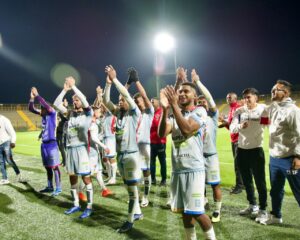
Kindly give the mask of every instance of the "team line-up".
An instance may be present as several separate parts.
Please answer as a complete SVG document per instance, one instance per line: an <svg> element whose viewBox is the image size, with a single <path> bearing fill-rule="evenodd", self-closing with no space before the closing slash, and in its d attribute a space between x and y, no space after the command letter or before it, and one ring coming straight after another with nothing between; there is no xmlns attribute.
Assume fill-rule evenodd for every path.
<svg viewBox="0 0 300 240"><path fill-rule="evenodd" d="M138 72L133 68L128 69L128 80L124 86L117 78L117 71L110 65L105 68L107 76L104 91L98 86L96 90L97 95L94 103L90 105L81 91L76 87L75 80L72 76L66 78L63 89L52 106L43 99L36 88L32 87L30 94L29 111L42 117L41 146L42 161L47 173L47 186L39 192L49 193L54 197L62 193L59 165L63 164L69 176L71 193L74 206L63 213L70 215L81 211L80 200L88 203L79 218L88 218L93 212L93 187L91 177L95 176L104 197L112 195L112 191L106 187L102 171L104 166L108 174L107 184L116 184L116 176L118 170L128 192L128 218L117 231L123 234L133 228L134 221L143 219L141 208L149 207L149 196L151 184L156 184L155 157L159 158L161 166L161 185L166 186L166 136L171 133L172 143L172 170L168 204L173 212L181 213L186 239L196 239L195 225L198 221L206 239L216 239L212 223L219 222L221 218L222 195L220 185L220 170L216 144L217 128L226 127L230 132L236 179L236 183L230 193L237 194L245 189L249 206L240 211L240 215L251 215L261 225L279 224L283 223L281 211L284 194L284 186L286 178L300 207L300 120L300 111L290 97L292 85L284 80L277 80L271 91L271 105L258 104L258 91L254 88L246 88L242 93L242 101L238 102L236 94L232 92L227 94L227 103L231 106L227 118L220 116L212 95L200 80L194 68L191 73L191 81L187 81L187 72L183 67L178 68L175 84L161 89L159 98L149 99L139 79ZM6 171L6 163L12 165L20 182L25 182L13 158L11 149L15 147L16 135L9 119L0 114L0 158L2 178L0 185L9 183ZM269 127L270 174L271 190L271 212L267 213L267 193L265 171L265 158L262 146L264 127ZM205 184L211 185L214 199L214 209L211 217L205 214L206 195ZM112 102L110 96L112 84L120 92L118 104ZM65 96L69 91L73 91L73 109L69 107ZM134 84L139 92L132 97L127 90ZM138 184L143 184L143 194L140 202ZM258 192L258 203L255 196L253 178ZM35 108L35 103L40 103L40 109ZM61 164L59 151L63 159ZM55 188L53 184L53 176L55 180Z"/></svg>

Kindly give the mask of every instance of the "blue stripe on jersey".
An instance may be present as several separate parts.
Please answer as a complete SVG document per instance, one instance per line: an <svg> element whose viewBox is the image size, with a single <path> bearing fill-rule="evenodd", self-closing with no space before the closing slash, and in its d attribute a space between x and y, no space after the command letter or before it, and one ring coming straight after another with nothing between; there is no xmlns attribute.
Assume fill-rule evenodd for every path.
<svg viewBox="0 0 300 240"><path fill-rule="evenodd" d="M205 214L205 211L196 211L184 210L185 215L186 214L193 215L200 215Z"/></svg>

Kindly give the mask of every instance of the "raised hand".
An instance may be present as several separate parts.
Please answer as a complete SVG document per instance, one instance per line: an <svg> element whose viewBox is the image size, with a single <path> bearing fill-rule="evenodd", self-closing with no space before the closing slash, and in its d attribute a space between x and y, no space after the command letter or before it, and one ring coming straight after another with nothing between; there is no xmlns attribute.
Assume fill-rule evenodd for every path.
<svg viewBox="0 0 300 240"><path fill-rule="evenodd" d="M33 96L34 97L38 96L39 95L37 89L38 88L32 87L31 89L31 93Z"/></svg>
<svg viewBox="0 0 300 240"><path fill-rule="evenodd" d="M165 94L167 98L170 105L177 105L178 103L178 95L173 86L168 86L170 85L166 86L165 90Z"/></svg>
<svg viewBox="0 0 300 240"><path fill-rule="evenodd" d="M195 82L200 80L200 78L195 69L192 69L191 76L192 82L195 83L197 83Z"/></svg>
<svg viewBox="0 0 300 240"><path fill-rule="evenodd" d="M65 80L67 81L65 81L69 87L70 88L72 88L75 84L76 80L75 82L75 79L71 76L68 77L67 76Z"/></svg>
<svg viewBox="0 0 300 240"><path fill-rule="evenodd" d="M181 82L181 83L183 82L187 82L187 69L185 69L182 67L178 67L176 71L177 76L176 74L176 76L177 80Z"/></svg>
<svg viewBox="0 0 300 240"><path fill-rule="evenodd" d="M99 86L97 86L96 91L97 95L102 95L103 91L103 89Z"/></svg>
<svg viewBox="0 0 300 240"><path fill-rule="evenodd" d="M169 102L165 94L165 89L161 89L160 92L160 101L161 107L165 109L169 107Z"/></svg>
<svg viewBox="0 0 300 240"><path fill-rule="evenodd" d="M139 78L137 70L134 68L132 67L128 69L128 78L127 83L129 86L132 82L136 82L139 81Z"/></svg>
<svg viewBox="0 0 300 240"><path fill-rule="evenodd" d="M109 76L109 80L112 82L115 77L116 79L117 75L116 70L114 69L112 65L107 66L105 68L105 73L106 71L108 78ZM109 83L108 81L105 82Z"/></svg>

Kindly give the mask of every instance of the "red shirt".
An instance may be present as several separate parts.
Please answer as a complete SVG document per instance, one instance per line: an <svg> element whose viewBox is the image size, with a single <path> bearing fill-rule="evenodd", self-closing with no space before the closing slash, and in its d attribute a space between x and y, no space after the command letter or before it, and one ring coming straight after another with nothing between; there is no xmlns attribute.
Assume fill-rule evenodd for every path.
<svg viewBox="0 0 300 240"><path fill-rule="evenodd" d="M234 116L234 114L237 108L241 107L236 101L235 103L231 103L230 105L230 109L228 115L228 126L226 126L229 130L229 127L231 123ZM238 135L239 137L238 133L230 133L231 141L233 143L237 142L238 140Z"/></svg>
<svg viewBox="0 0 300 240"><path fill-rule="evenodd" d="M150 131L150 138L151 144L165 144L166 142L166 137L162 138L159 137L157 133L160 120L160 118L162 114L162 108L159 107L155 112L154 115Z"/></svg>

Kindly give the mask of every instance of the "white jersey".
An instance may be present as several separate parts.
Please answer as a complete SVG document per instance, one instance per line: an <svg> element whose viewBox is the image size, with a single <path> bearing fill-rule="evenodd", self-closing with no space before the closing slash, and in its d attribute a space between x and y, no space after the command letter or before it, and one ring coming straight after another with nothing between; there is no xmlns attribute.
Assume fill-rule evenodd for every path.
<svg viewBox="0 0 300 240"><path fill-rule="evenodd" d="M260 124L261 117L266 105L262 104L258 104L254 109L250 109L246 106L242 106L235 111L233 119L230 126L230 131L234 133L239 133L238 142L238 147L244 149L251 149L259 147L262 147L263 143L263 138L264 126ZM241 123L246 122L248 123L248 127L244 128L241 128Z"/></svg>
<svg viewBox="0 0 300 240"><path fill-rule="evenodd" d="M90 108L89 110L80 112L76 112L72 111L70 115L69 119L67 123L66 145L68 147L75 147L79 146L88 145L88 130L91 124L92 118L92 111Z"/></svg>
<svg viewBox="0 0 300 240"><path fill-rule="evenodd" d="M171 117L169 120L172 126L172 166L173 172L177 173L186 172L200 171L205 169L205 162L203 154L203 144L205 129L205 123L207 115L206 110L202 107L196 107L195 109L189 112L183 112L184 119L193 118L201 127L191 136L187 138L183 136L178 126L174 117Z"/></svg>
<svg viewBox="0 0 300 240"><path fill-rule="evenodd" d="M104 116L102 120L103 132L103 134L104 138L111 137L115 137L116 118L111 112L107 111Z"/></svg>
<svg viewBox="0 0 300 240"><path fill-rule="evenodd" d="M141 117L141 121L139 125L138 130L137 137L138 143L150 144L150 130L152 122L154 115L154 109L152 105L150 108L146 109L145 110L142 114Z"/></svg>
<svg viewBox="0 0 300 240"><path fill-rule="evenodd" d="M208 115L206 121L206 131L204 141L204 145L203 152L204 150L204 155L212 155L217 153L216 145L216 141L218 124L218 119L219 115L218 110L216 112L208 111Z"/></svg>
<svg viewBox="0 0 300 240"><path fill-rule="evenodd" d="M136 107L132 109L127 111L124 115L123 117L121 111L118 111L116 115L117 116L116 127L116 136L117 148L117 152L122 153L130 153L138 151L137 138L137 130L141 115L141 113L137 106Z"/></svg>

